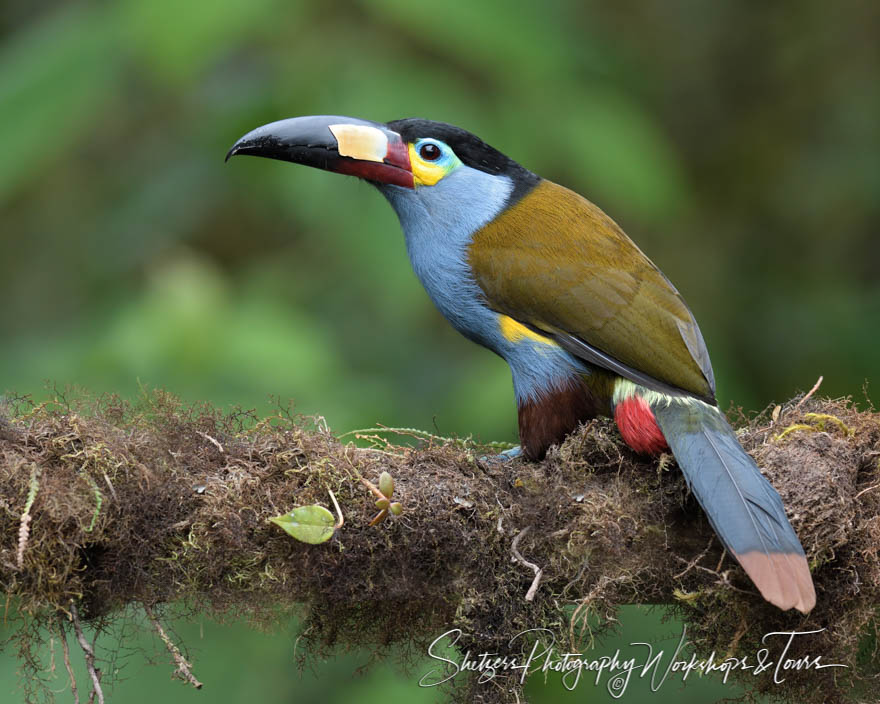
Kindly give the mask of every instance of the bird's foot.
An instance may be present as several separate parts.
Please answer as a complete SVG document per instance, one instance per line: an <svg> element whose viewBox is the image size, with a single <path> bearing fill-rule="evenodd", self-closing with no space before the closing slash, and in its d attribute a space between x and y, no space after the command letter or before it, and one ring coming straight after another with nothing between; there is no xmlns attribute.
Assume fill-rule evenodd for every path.
<svg viewBox="0 0 880 704"><path fill-rule="evenodd" d="M480 457L481 461L489 463L498 462L506 462L522 455L522 450L521 446L516 446L498 453L497 455L485 456Z"/></svg>

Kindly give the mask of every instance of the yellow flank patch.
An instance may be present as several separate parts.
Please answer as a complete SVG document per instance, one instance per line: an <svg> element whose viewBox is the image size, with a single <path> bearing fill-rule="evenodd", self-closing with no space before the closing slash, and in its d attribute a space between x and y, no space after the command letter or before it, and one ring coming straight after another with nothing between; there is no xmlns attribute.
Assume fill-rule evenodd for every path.
<svg viewBox="0 0 880 704"><path fill-rule="evenodd" d="M527 338L541 343L557 347L557 343L548 337L541 335L508 316L504 315L499 315L499 325L502 335L509 341L515 343Z"/></svg>
<svg viewBox="0 0 880 704"><path fill-rule="evenodd" d="M439 164L425 161L419 156L413 143L409 145L410 162L415 184L420 185L433 186L438 182L446 175L448 168Z"/></svg>

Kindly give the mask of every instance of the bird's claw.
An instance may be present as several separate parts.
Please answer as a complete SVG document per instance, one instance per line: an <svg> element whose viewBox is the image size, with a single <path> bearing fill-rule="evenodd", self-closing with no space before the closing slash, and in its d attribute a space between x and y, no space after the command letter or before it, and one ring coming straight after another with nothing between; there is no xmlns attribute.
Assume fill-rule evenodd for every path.
<svg viewBox="0 0 880 704"><path fill-rule="evenodd" d="M522 450L521 446L515 446L499 453L496 455L488 455L480 457L480 461L487 463L506 462L522 455Z"/></svg>

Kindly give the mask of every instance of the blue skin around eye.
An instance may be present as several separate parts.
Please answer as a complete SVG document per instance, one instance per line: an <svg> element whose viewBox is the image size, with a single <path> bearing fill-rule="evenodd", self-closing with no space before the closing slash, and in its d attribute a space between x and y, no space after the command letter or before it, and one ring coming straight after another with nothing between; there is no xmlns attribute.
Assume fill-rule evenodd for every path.
<svg viewBox="0 0 880 704"><path fill-rule="evenodd" d="M433 139L421 139L415 143L416 152L420 153L421 148L426 144L432 144L437 146L441 151L441 155L438 159L430 160L430 163L442 166L448 165L454 157L452 150L444 143Z"/></svg>

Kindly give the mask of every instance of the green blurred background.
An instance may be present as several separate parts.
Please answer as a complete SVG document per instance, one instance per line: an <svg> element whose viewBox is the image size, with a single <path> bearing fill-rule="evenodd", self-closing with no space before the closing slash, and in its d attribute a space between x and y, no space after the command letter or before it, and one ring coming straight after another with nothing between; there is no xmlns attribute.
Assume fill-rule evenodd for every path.
<svg viewBox="0 0 880 704"><path fill-rule="evenodd" d="M395 215L373 188L352 179L266 160L222 160L233 140L257 125L288 116L329 113L384 120L417 115L466 127L540 174L587 195L617 220L680 289L696 315L713 356L720 399L755 410L809 388L821 373L823 394L862 396L864 382L878 379L880 220L880 5L865 1L748 3L666 0L422 3L403 0L261 0L68 2L5 0L0 7L0 331L0 389L47 397L47 382L134 396L140 384L165 387L185 398L270 410L272 396L294 399L299 412L322 414L337 432L382 423L507 441L516 438L510 375L503 361L465 341L435 311L410 270ZM212 701L310 702L320 690L327 701L435 701L439 694L415 687L417 676L380 668L353 682L349 675L366 656L342 657L300 680L294 673L291 633L274 638L236 626L180 625L199 652L196 671L208 684ZM142 668L135 653L117 690L122 701L191 700L205 697L168 680L168 668ZM676 632L642 611L626 611L623 642ZM698 686L627 695L628 702L667 696L700 703L736 690ZM16 700L14 652L2 655L2 698ZM553 701L552 686L531 688L534 701Z"/></svg>

